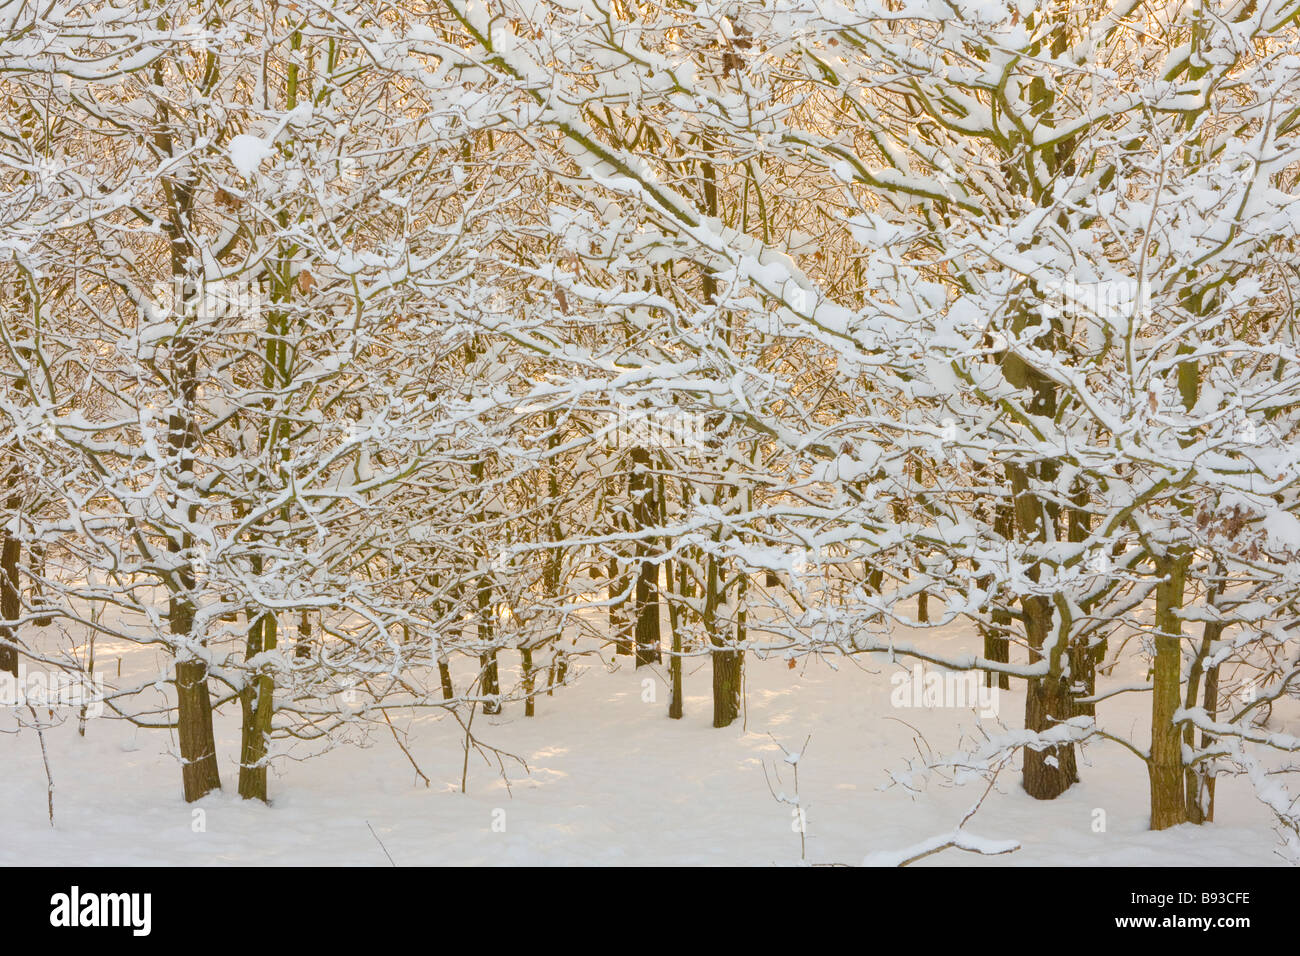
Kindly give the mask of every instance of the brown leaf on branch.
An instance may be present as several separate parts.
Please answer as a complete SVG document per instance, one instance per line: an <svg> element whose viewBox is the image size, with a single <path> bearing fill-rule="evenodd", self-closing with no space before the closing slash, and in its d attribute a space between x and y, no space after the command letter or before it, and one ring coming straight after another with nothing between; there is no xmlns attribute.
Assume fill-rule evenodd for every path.
<svg viewBox="0 0 1300 956"><path fill-rule="evenodd" d="M238 211L244 202L237 196L221 186L217 186L215 190L215 201L218 207L233 211Z"/></svg>

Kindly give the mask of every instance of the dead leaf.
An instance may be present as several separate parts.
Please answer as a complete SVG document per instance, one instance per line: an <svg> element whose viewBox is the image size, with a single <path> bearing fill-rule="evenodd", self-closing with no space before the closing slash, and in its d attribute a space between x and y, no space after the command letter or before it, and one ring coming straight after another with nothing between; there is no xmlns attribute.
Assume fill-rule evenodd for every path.
<svg viewBox="0 0 1300 956"><path fill-rule="evenodd" d="M240 209L243 200L221 186L217 186L215 190L215 202L220 207L234 211Z"/></svg>

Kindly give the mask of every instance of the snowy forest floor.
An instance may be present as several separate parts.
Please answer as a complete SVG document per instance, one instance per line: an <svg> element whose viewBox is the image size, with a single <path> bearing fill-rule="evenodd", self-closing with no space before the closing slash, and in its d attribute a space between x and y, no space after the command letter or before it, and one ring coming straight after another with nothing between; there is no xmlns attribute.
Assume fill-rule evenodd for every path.
<svg viewBox="0 0 1300 956"><path fill-rule="evenodd" d="M668 720L665 669L635 671L627 657L610 673L596 658L584 658L576 683L540 699L533 719L515 702L498 717L477 716L472 729L483 741L526 760L530 772L507 760L509 790L496 765L471 752L466 795L460 792L464 733L438 710L394 721L431 784L426 788L386 729L371 731L367 746L341 746L304 762L283 756L272 765L270 807L237 798L238 708L226 708L216 723L225 791L191 806L182 801L174 742L165 731L138 730L122 720L94 719L79 738L75 718L45 732L55 787L55 828L47 822L45 773L35 732L0 735L6 770L0 777L0 863L45 865L236 864L390 865L451 864L494 865L545 864L798 864L801 847L791 808L774 800L763 770L777 792L793 793L793 780L778 743L796 751L812 735L799 766L799 792L806 811L808 863L860 863L868 853L899 850L953 828L985 788L978 780L953 788L934 778L919 796L885 784L927 745L940 755L956 751L964 734L999 726L975 709L898 707L890 676L911 666L874 657L828 664L811 658L790 670L784 660L748 660L745 722L722 730L712 728L708 662L687 660L685 718ZM1054 802L1035 801L1019 788L1018 764L1005 770L967 831L984 838L1020 841L1022 849L996 858L947 849L921 865L1265 865L1278 863L1270 816L1243 780L1220 780L1214 825L1147 831L1147 777L1141 761L1116 744L1089 743L1079 756L1081 782ZM1149 698L1133 694L1107 705L1104 722L1141 727ZM1022 727L1023 691L1001 692L1000 719L1009 728ZM653 703L643 699L645 678L655 676ZM126 645L104 653L147 654ZM5 713L2 729L14 729L14 713ZM1098 809L1105 812L1105 832L1097 832Z"/></svg>

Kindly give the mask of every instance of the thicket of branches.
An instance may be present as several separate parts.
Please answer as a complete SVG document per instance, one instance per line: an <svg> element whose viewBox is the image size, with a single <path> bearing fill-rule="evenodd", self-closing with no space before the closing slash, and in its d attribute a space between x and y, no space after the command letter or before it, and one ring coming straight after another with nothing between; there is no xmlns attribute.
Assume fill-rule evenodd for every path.
<svg viewBox="0 0 1300 956"><path fill-rule="evenodd" d="M622 653L667 671L680 718L682 658L711 659L716 727L738 717L745 655L896 654L1025 684L1024 726L950 761L992 771L1021 749L1025 789L1049 800L1078 779L1075 746L1097 736L1121 742L1149 772L1152 828L1212 819L1215 777L1247 775L1298 851L1300 811L1285 785L1300 739L1267 726L1272 704L1297 694L1300 382L1293 292L1300 207L1300 4L1289 2L726 2L251 2L22 2L0 8L0 241L4 562L0 663L88 671L96 634L154 647L171 663L155 679L111 682L110 711L142 725L176 727L187 800L221 786L211 714L241 712L240 794L267 799L266 766L283 738L327 747L356 726L428 706L466 715L524 707L567 683L575 655ZM967 622L981 652L953 658L895 630ZM1108 701L1149 695L1150 725L1135 730L1106 722ZM1145 681L1104 679L1136 657L1147 664Z"/></svg>

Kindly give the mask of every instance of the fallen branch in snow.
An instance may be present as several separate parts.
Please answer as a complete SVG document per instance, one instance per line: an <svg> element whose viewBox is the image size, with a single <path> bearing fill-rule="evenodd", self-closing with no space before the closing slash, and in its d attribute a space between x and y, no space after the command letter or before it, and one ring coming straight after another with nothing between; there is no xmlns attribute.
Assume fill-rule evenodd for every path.
<svg viewBox="0 0 1300 956"><path fill-rule="evenodd" d="M899 851L881 851L869 854L863 860L863 866L880 866L903 867L947 849L954 848L983 855L1003 855L1019 849L1021 845L1018 841L993 840L969 834L963 828L976 814L991 791L1001 770L1007 764L1005 759L993 771L984 791L976 802L965 814L955 829L950 832L932 837Z"/></svg>
<svg viewBox="0 0 1300 956"><path fill-rule="evenodd" d="M863 866L892 866L903 867L949 848L954 848L986 855L1001 855L1019 850L1020 844L1014 841L997 841L975 836L958 829L951 833L931 838L903 851L885 851L868 855L863 862Z"/></svg>
<svg viewBox="0 0 1300 956"><path fill-rule="evenodd" d="M367 820L366 822L367 828L368 828L378 843L393 867L396 867L396 864L383 843Z"/></svg>

